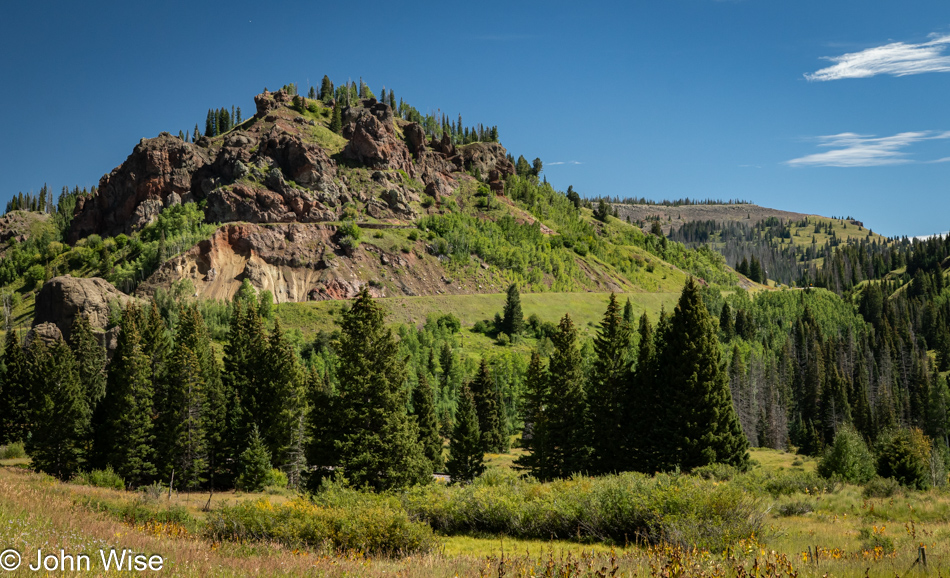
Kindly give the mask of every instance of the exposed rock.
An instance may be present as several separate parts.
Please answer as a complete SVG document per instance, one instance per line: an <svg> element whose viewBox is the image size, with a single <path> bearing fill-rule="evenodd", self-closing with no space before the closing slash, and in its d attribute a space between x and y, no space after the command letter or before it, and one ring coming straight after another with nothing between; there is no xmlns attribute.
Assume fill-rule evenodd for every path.
<svg viewBox="0 0 950 578"><path fill-rule="evenodd" d="M44 324L51 324L58 328L64 339L69 339L72 324L76 316L81 314L87 316L94 330L104 331L108 326L110 303L114 301L122 308L133 298L120 291L102 278L75 278L67 275L53 278L45 283L37 295L35 303L34 328ZM52 331L44 327L44 335L50 335Z"/></svg>
<svg viewBox="0 0 950 578"><path fill-rule="evenodd" d="M14 238L19 244L24 242L33 234L43 230L52 228L51 219L51 214L22 210L17 210L6 214L0 217L0 243L5 243Z"/></svg>
<svg viewBox="0 0 950 578"><path fill-rule="evenodd" d="M414 158L418 160L419 154L425 150L426 138L424 129L417 123L410 123L403 128L407 144L410 151Z"/></svg>
<svg viewBox="0 0 950 578"><path fill-rule="evenodd" d="M401 169L411 176L415 176L416 171L411 159L406 143L397 137L392 122L392 114L388 105L379 103L373 109L361 108L352 113L353 108L347 109L349 115L355 118L347 127L343 134L350 139L342 153L344 157L369 167L379 169ZM376 114L381 106L384 110L382 114ZM385 120L380 120L380 115Z"/></svg>
<svg viewBox="0 0 950 578"><path fill-rule="evenodd" d="M282 90L274 93L265 90L264 92L254 97L257 112L256 116L263 119L269 111L277 109L283 104L292 100L290 96Z"/></svg>
<svg viewBox="0 0 950 578"><path fill-rule="evenodd" d="M515 173L514 165L507 159L507 151L499 143L489 143L477 142L460 147L460 152L463 162L463 166L467 169L477 169L483 176L487 176L494 170L498 172L502 179Z"/></svg>
<svg viewBox="0 0 950 578"><path fill-rule="evenodd" d="M143 140L123 164L101 179L96 196L79 199L69 234L69 241L73 242L92 233L114 236L120 233L128 233L148 223L154 216L154 208L164 206L166 198L173 193L184 199L200 182L199 171L211 162L211 157L207 149L165 134L154 139ZM149 207L139 210L139 206L148 201Z"/></svg>
<svg viewBox="0 0 950 578"><path fill-rule="evenodd" d="M44 322L33 326L26 336L26 345L29 346L33 339L40 338L47 347L64 338L62 333L56 324L49 322Z"/></svg>

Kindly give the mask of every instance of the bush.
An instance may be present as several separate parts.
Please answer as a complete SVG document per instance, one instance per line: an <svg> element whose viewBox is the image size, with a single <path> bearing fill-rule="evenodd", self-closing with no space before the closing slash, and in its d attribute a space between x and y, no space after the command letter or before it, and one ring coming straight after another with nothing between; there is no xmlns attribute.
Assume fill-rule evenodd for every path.
<svg viewBox="0 0 950 578"><path fill-rule="evenodd" d="M264 483L265 487L286 488L288 485L288 478L286 474L278 469L272 469L269 474L265 479Z"/></svg>
<svg viewBox="0 0 950 578"><path fill-rule="evenodd" d="M713 463L693 469L691 473L705 480L728 481L733 479L740 471L733 466L727 464Z"/></svg>
<svg viewBox="0 0 950 578"><path fill-rule="evenodd" d="M9 459L21 459L27 457L24 445L22 442L14 442L0 447L0 459L6 460Z"/></svg>
<svg viewBox="0 0 950 578"><path fill-rule="evenodd" d="M902 494L902 489L899 483L895 480L891 478L887 478L875 477L866 483L862 493L865 498L888 498Z"/></svg>
<svg viewBox="0 0 950 578"><path fill-rule="evenodd" d="M454 334L459 332L461 328L461 322L455 315L448 313L438 317L436 322L437 326L445 329Z"/></svg>
<svg viewBox="0 0 950 578"><path fill-rule="evenodd" d="M797 493L834 493L839 489L839 485L835 482L823 478L813 472L790 471L776 473L763 480L757 480L754 476L749 478L749 482L759 485L769 494L775 497L791 495Z"/></svg>
<svg viewBox="0 0 950 578"><path fill-rule="evenodd" d="M851 428L842 428L835 437L832 445L826 451L819 463L817 469L818 474L827 478L838 478L847 482L858 484L866 483L875 476L875 463L872 455L860 434Z"/></svg>
<svg viewBox="0 0 950 578"><path fill-rule="evenodd" d="M895 551L893 540L888 537L883 535L883 527L879 532L876 528L872 530L865 528L860 531L859 536L862 542L862 549L865 551L873 551L879 548L883 553L888 554Z"/></svg>
<svg viewBox="0 0 950 578"><path fill-rule="evenodd" d="M505 332L500 332L497 336L496 340L496 344L500 346L508 346L511 341L509 336Z"/></svg>
<svg viewBox="0 0 950 578"><path fill-rule="evenodd" d="M45 281L45 277L46 273L43 265L35 264L28 269L25 274L25 279L27 283L27 286L32 287L41 284Z"/></svg>
<svg viewBox="0 0 950 578"><path fill-rule="evenodd" d="M903 429L891 430L882 434L878 444L877 458L877 472L881 477L893 478L902 485L909 488L922 489L928 489L932 484L930 473L930 459L932 448L930 440L920 429L915 428L910 430Z"/></svg>
<svg viewBox="0 0 950 578"><path fill-rule="evenodd" d="M784 517L793 516L800 516L811 512L814 510L814 506L810 501L804 500L795 500L779 505L776 509L779 515Z"/></svg>
<svg viewBox="0 0 950 578"><path fill-rule="evenodd" d="M291 547L329 547L339 551L357 551L375 555L405 554L430 551L437 544L432 529L424 523L411 521L405 510L391 498L353 491L356 496L344 496L333 505L314 503L301 499L278 505L265 500L222 508L209 515L207 533L215 540L224 539L241 542L250 540L276 542Z"/></svg>
<svg viewBox="0 0 950 578"><path fill-rule="evenodd" d="M482 475L471 484L459 487L431 486L414 488L403 495L403 501L410 514L428 522L437 531L448 534L477 532L508 535L524 539L570 539L607 541L619 544L635 542L680 544L718 550L740 539L750 537L761 529L763 514L756 503L734 484L713 484L692 476L645 475L637 473L627 473L596 478L577 476L569 480L543 483L520 479L515 473L498 473Z"/></svg>
<svg viewBox="0 0 950 578"><path fill-rule="evenodd" d="M419 236L419 234L418 230L413 230L409 232L408 237L409 240L414 242L418 240Z"/></svg>
<svg viewBox="0 0 950 578"><path fill-rule="evenodd" d="M125 488L125 480L113 470L110 465L104 470L93 470L89 472L79 472L72 478L71 483L83 485L121 490Z"/></svg>

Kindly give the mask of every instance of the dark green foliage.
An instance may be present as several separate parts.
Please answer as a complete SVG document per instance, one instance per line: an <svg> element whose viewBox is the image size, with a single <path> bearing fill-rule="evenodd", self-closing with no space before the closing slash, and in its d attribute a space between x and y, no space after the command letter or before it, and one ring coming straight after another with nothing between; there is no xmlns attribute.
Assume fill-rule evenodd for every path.
<svg viewBox="0 0 950 578"><path fill-rule="evenodd" d="M677 466L686 471L711 463L720 462L743 468L748 464L749 457L747 451L749 444L742 431L734 408L726 374L721 364L718 340L712 320L701 298L698 285L690 278L687 282L667 330L660 335L663 344L657 350L658 368L656 386L665 394L665 411L657 432L660 441L662 454L659 465L667 470Z"/></svg>
<svg viewBox="0 0 950 578"><path fill-rule="evenodd" d="M549 451L547 436L548 427L546 411L549 392L549 377L543 364L539 353L536 349L532 354L524 382L523 413L524 428L522 433L521 446L528 452L515 459L515 467L526 471L539 480L551 479Z"/></svg>
<svg viewBox="0 0 950 578"><path fill-rule="evenodd" d="M328 129L335 133L339 135L342 131L342 105L338 102L334 105L333 109L330 123Z"/></svg>
<svg viewBox="0 0 950 578"><path fill-rule="evenodd" d="M482 452L496 453L505 450L505 431L499 419L500 413L498 403L497 391L486 362L483 357L478 371L469 386L473 396L482 442Z"/></svg>
<svg viewBox="0 0 950 578"><path fill-rule="evenodd" d="M0 413L0 445L25 440L28 429L28 420L27 413L29 406L29 379L26 359L17 332L11 328L6 332L4 350L2 380L0 380L0 404L4 409Z"/></svg>
<svg viewBox="0 0 950 578"><path fill-rule="evenodd" d="M88 318L84 315L80 314L75 317L70 333L69 345L78 364L78 374L86 402L92 413L105 395L106 383L106 351L92 331Z"/></svg>
<svg viewBox="0 0 950 578"><path fill-rule="evenodd" d="M516 284L511 284L507 291L506 302L503 311L501 331L512 337L521 334L524 328L524 317L522 311L520 299L520 294Z"/></svg>
<svg viewBox="0 0 950 578"><path fill-rule="evenodd" d="M854 429L845 427L838 432L832 444L825 453L817 468L818 473L827 478L834 477L855 484L864 484L875 476L875 461L863 438Z"/></svg>
<svg viewBox="0 0 950 578"><path fill-rule="evenodd" d="M532 174L532 167L528 162L523 156L519 156L517 161L515 165L516 174L520 177L525 177Z"/></svg>
<svg viewBox="0 0 950 578"><path fill-rule="evenodd" d="M83 466L87 457L87 441L91 415L80 379L78 366L70 348L60 339L47 351L38 338L33 341L39 345L29 351L38 358L30 361L40 370L33 381L34 388L31 405L32 423L31 435L26 439L26 450L35 469L55 476L62 480L67 480Z"/></svg>
<svg viewBox="0 0 950 578"><path fill-rule="evenodd" d="M727 301L723 306L720 316L719 323L719 329L722 336L722 342L728 342L735 338L736 331L731 309Z"/></svg>
<svg viewBox="0 0 950 578"><path fill-rule="evenodd" d="M549 397L547 405L547 438L549 450L548 469L553 477L567 477L573 474L587 471L591 452L588 425L586 421L588 409L582 357L577 345L577 331L570 317L567 313L559 323L558 331L552 338L554 352L550 359L548 373L550 379L548 387Z"/></svg>
<svg viewBox="0 0 950 578"><path fill-rule="evenodd" d="M639 345L634 373L630 377L628 386L624 389L621 404L623 415L628 426L621 434L620 439L621 450L625 458L622 465L623 469L651 473L655 471L658 463L657 450L658 440L652 436L652 425L664 405L659 391L655 386L657 376L655 340L654 330L645 312L639 318L638 331L638 339Z"/></svg>
<svg viewBox="0 0 950 578"><path fill-rule="evenodd" d="M425 457L431 462L433 470L440 471L445 463L442 454L442 440L439 435L438 424L435 413L433 394L431 386L423 373L419 378L418 385L414 388L412 398L414 414L416 419L419 432L419 442L422 446Z"/></svg>
<svg viewBox="0 0 950 578"><path fill-rule="evenodd" d="M269 453L260 435L256 423L251 429L251 433L245 451L239 455L239 473L235 484L238 489L251 492L257 492L263 490L271 473L271 465Z"/></svg>
<svg viewBox="0 0 950 578"><path fill-rule="evenodd" d="M929 462L932 449L930 440L918 429L892 429L883 433L878 441L876 450L877 458L877 474L884 478L894 478L903 486L913 489L929 489L932 484Z"/></svg>
<svg viewBox="0 0 950 578"><path fill-rule="evenodd" d="M364 288L355 300L351 308L343 314L338 350L339 354L338 376L339 398L336 414L342 436L335 441L339 464L350 481L358 486L368 486L378 491L430 481L431 466L423 456L414 422L409 419L404 386L407 377L404 362L398 357L398 345L390 329L385 327L383 310Z"/></svg>
<svg viewBox="0 0 950 578"><path fill-rule="evenodd" d="M588 390L588 404L592 414L589 419L591 427L590 437L593 449L590 471L597 474L623 471L625 458L622 446L618 443L629 424L624 415L625 390L630 380L630 361L629 357L630 327L621 316L620 307L615 294L611 293L608 306L594 342L595 357Z"/></svg>
<svg viewBox="0 0 950 578"><path fill-rule="evenodd" d="M207 407L205 396L206 386L198 356L181 341L176 347L169 366L169 384L164 405L157 424L157 442L160 448L159 457L160 476L168 481L173 471L179 487L194 490L203 484L208 476L208 447L205 429L207 422L204 413Z"/></svg>
<svg viewBox="0 0 950 578"><path fill-rule="evenodd" d="M446 465L447 472L454 483L471 481L485 471L483 443L475 408L475 401L472 393L468 386L464 386L460 393L455 425L450 438L449 452L450 456Z"/></svg>
<svg viewBox="0 0 950 578"><path fill-rule="evenodd" d="M152 424L153 406L153 392L150 360L144 349L140 333L140 326L143 320L141 312L135 305L131 304L124 310L118 344L108 369L106 396L103 400L103 421L96 438L97 452L104 466L110 466L131 485L137 486L151 481L157 472L154 462L154 436Z"/></svg>
<svg viewBox="0 0 950 578"><path fill-rule="evenodd" d="M607 222L607 221L611 214L610 208L604 200L600 199L597 206L594 210L593 214L596 219L602 222Z"/></svg>

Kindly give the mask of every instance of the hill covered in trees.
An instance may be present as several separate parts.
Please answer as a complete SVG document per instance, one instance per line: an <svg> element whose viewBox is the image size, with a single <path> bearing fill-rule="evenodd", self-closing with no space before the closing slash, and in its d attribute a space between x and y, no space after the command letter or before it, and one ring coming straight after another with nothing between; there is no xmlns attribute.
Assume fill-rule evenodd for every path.
<svg viewBox="0 0 950 578"><path fill-rule="evenodd" d="M884 240L855 220L779 213L744 202L594 203L546 183L541 159L516 158L500 145L497 128L419 112L387 90L376 96L363 82L335 85L328 80L302 95L294 85L257 95L251 119L222 108L209 110L204 130L146 139L92 191L65 188L55 203L49 187L9 202L0 276L3 291L5 348L0 394L9 409L0 425L1 442L25 441L35 467L61 477L108 467L133 486L171 479L188 488L259 487L274 466L297 488L312 487L339 470L353 484L381 490L424 483L442 469L458 482L480 474L484 453L522 447L521 469L544 481L584 473L687 471L722 462L743 470L750 445L820 454L846 430L873 445L919 429L915 456L927 455L926 472L900 474L907 485L946 483L935 468L946 467L950 349L946 240ZM93 316L78 298L69 322L36 314L42 287L63 275L99 277L135 297ZM505 295L494 311L447 309L481 294ZM556 312L526 314L526 297L558 296ZM396 300L415 309L395 324L386 311ZM769 278L801 289L768 289Z"/></svg>

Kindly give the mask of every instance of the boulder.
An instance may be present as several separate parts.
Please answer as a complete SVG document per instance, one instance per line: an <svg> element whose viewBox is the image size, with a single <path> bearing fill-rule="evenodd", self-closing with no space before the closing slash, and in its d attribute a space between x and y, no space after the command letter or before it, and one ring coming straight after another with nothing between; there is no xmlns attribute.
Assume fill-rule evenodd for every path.
<svg viewBox="0 0 950 578"><path fill-rule="evenodd" d="M405 142L397 137L391 119L391 110L389 114L390 121L380 120L379 116L387 117L387 115L377 115L373 109L361 108L347 114L355 119L347 125L344 135L350 139L342 153L343 157L374 169L399 169L414 177L416 170ZM380 104L384 109L389 109L388 105Z"/></svg>
<svg viewBox="0 0 950 578"><path fill-rule="evenodd" d="M64 339L69 339L72 324L77 315L86 315L94 330L105 331L109 324L110 303L115 302L121 307L125 307L128 302L136 299L117 289L102 278L76 278L67 275L53 278L44 284L36 297L33 328L45 338L54 334L48 324L56 327Z"/></svg>

